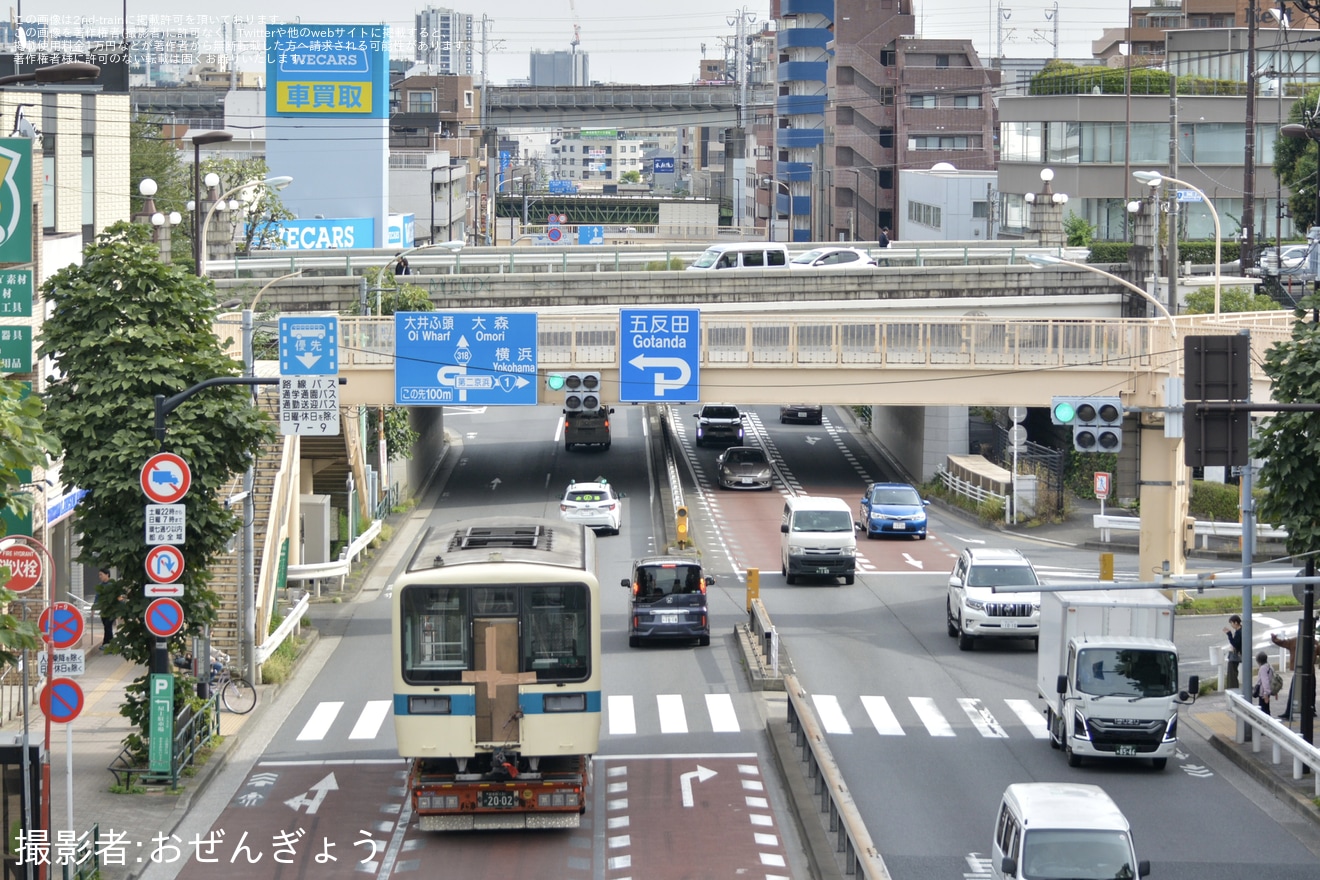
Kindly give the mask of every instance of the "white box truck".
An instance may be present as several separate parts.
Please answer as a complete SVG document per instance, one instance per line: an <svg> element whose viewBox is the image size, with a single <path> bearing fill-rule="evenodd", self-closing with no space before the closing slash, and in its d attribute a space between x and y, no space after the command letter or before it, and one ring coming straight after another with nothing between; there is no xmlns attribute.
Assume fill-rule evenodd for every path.
<svg viewBox="0 0 1320 880"><path fill-rule="evenodd" d="M1046 713L1051 747L1064 749L1070 766L1078 766L1084 757L1149 758L1157 771L1164 768L1178 746L1178 707L1194 698L1178 689L1178 652L1173 642L1174 604L1156 589L1042 592L1038 664L1038 693L1047 703ZM1194 696L1200 683L1193 675L1187 687Z"/></svg>

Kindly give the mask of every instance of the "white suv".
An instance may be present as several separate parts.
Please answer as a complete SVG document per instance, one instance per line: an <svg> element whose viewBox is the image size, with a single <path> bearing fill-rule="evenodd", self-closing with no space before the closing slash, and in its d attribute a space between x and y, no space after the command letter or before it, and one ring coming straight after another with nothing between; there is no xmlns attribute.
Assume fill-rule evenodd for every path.
<svg viewBox="0 0 1320 880"><path fill-rule="evenodd" d="M946 606L946 623L949 636L958 638L960 650L972 650L976 638L1030 638L1037 648L1040 625L1040 592L993 592L992 587L1038 586L1040 582L1030 562L1017 550L970 548L962 551L949 578Z"/></svg>

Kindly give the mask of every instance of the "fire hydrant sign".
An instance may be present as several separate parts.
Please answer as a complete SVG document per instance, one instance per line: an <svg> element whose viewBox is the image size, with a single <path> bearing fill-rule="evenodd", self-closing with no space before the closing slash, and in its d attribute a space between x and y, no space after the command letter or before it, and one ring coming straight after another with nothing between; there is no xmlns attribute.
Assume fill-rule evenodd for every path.
<svg viewBox="0 0 1320 880"><path fill-rule="evenodd" d="M8 567L10 574L6 587L14 593L21 594L33 588L40 580L43 568L41 558L37 551L23 544L14 544L0 551L0 566Z"/></svg>
<svg viewBox="0 0 1320 880"><path fill-rule="evenodd" d="M185 543L186 524L185 505L179 504L146 504L145 509L145 541L148 546L169 545L181 545Z"/></svg>

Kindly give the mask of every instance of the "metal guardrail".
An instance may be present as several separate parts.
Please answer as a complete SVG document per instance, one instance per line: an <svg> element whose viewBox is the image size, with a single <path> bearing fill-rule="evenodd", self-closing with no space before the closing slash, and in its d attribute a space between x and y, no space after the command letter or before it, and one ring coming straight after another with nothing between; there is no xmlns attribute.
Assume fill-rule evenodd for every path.
<svg viewBox="0 0 1320 880"><path fill-rule="evenodd" d="M171 788L177 788L179 776L192 762L199 752L220 734L218 692L210 696L204 705L195 712L186 707L175 718L170 770L166 772L153 771L148 765L137 764L133 759L131 749L127 745L120 751L107 769L114 775L117 785L125 789L130 788L135 782L168 783Z"/></svg>
<svg viewBox="0 0 1320 880"><path fill-rule="evenodd" d="M1203 550L1208 544L1208 537L1221 537L1241 539L1243 532L1242 523L1237 523L1195 520L1193 530L1198 538L1204 539L1201 544ZM1127 531L1139 531L1141 527L1140 517L1093 514L1093 527L1101 531L1101 541L1111 541L1110 530ZM1255 528L1256 538L1277 541L1286 541L1288 534L1287 529L1259 522Z"/></svg>
<svg viewBox="0 0 1320 880"><path fill-rule="evenodd" d="M941 465L936 468L936 474L946 488L955 493L974 500L979 504L988 501L998 501L1004 504L1007 511L1009 503L1009 496L997 493L991 490L980 487L953 474Z"/></svg>
<svg viewBox="0 0 1320 880"><path fill-rule="evenodd" d="M256 663L260 665L266 662L286 639L298 630L302 618L305 614L310 604L310 598L305 592L295 604L276 630L270 634L262 644L256 647Z"/></svg>
<svg viewBox="0 0 1320 880"><path fill-rule="evenodd" d="M65 852L66 860L60 864L63 880L92 880L100 875L101 864L100 859L101 851L99 829L99 822L92 825L90 830L82 833L76 840L72 852Z"/></svg>
<svg viewBox="0 0 1320 880"><path fill-rule="evenodd" d="M889 880L890 875L861 818L849 790L826 742L823 731L805 692L794 675L787 675L785 679L789 731L801 761L806 765L806 777L814 782L820 812L826 815L826 827L836 837L836 849L843 861L843 872L849 876L860 876L873 880Z"/></svg>
<svg viewBox="0 0 1320 880"><path fill-rule="evenodd" d="M1298 734L1256 706L1236 692L1226 692L1230 712L1234 717L1252 730L1252 753L1259 753L1266 738L1270 741L1272 750L1271 761L1277 765L1282 761L1285 752L1292 757L1292 779L1301 780L1309 768L1314 781L1314 795L1320 798L1320 748L1308 743ZM1243 738L1235 734L1235 741L1241 743Z"/></svg>
<svg viewBox="0 0 1320 880"><path fill-rule="evenodd" d="M324 578L345 577L350 572L352 563L381 533L382 520L374 520L369 527L356 537L352 543L341 551L339 559L329 562L288 566L286 581L320 580Z"/></svg>

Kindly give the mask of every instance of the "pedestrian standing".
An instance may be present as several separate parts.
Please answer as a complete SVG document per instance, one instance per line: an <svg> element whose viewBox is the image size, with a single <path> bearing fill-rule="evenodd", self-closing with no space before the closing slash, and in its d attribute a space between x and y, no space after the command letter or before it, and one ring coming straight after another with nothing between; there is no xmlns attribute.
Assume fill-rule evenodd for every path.
<svg viewBox="0 0 1320 880"><path fill-rule="evenodd" d="M1262 650L1255 656L1258 666L1255 685L1252 691L1257 695L1259 708L1267 715L1271 714L1270 706L1272 693L1273 667L1269 664L1267 654Z"/></svg>
<svg viewBox="0 0 1320 880"><path fill-rule="evenodd" d="M395 275L410 275L411 271L409 263L406 257L400 256L395 266Z"/></svg>
<svg viewBox="0 0 1320 880"><path fill-rule="evenodd" d="M878 242L877 246L880 248L887 248L890 243L890 231L888 227L883 227L880 231L878 238Z"/></svg>
<svg viewBox="0 0 1320 880"><path fill-rule="evenodd" d="M102 651L112 642L119 598L111 585L111 574L109 570L101 567L98 571L98 581L95 604L99 612L103 626L103 636Z"/></svg>
<svg viewBox="0 0 1320 880"><path fill-rule="evenodd" d="M1242 656L1242 621L1240 615L1234 613L1228 620L1229 625L1223 628L1230 646L1230 650L1227 655L1227 661L1226 690L1232 690L1240 687L1239 673Z"/></svg>

